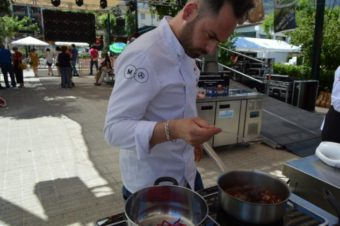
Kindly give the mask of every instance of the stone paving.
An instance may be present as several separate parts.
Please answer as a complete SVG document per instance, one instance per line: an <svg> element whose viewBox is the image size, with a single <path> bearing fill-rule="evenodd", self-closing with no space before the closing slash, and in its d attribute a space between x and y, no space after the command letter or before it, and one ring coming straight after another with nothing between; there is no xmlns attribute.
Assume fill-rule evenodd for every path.
<svg viewBox="0 0 340 226"><path fill-rule="evenodd" d="M75 226L82 225L92 225L99 219L123 211L124 207L124 202L121 196L121 182L118 161L118 151L106 143L103 136L103 126L108 100L112 89L111 85L93 86L94 78L89 76L85 72L79 77L74 78L76 87L72 89L60 89L60 77L46 77L46 71L41 71L39 77L34 78L31 71L25 71L25 88L0 89L0 96L6 98L8 106L0 109L0 225L8 226L69 225ZM284 162L298 157L286 151L273 149L258 142L245 146L237 146L225 148L217 151L229 170L238 169L259 169L281 176L281 167ZM206 187L214 185L218 177L221 173L209 156L205 156L198 165ZM1 74L0 82L3 86L3 79Z"/></svg>

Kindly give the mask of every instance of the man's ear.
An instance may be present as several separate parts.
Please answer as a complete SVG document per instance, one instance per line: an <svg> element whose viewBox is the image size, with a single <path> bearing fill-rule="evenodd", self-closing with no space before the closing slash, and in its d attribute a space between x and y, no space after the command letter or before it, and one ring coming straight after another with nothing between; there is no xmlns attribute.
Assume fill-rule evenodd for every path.
<svg viewBox="0 0 340 226"><path fill-rule="evenodd" d="M192 1L188 3L184 6L183 10L182 19L186 21L190 21L194 19L198 14L198 6L197 2Z"/></svg>

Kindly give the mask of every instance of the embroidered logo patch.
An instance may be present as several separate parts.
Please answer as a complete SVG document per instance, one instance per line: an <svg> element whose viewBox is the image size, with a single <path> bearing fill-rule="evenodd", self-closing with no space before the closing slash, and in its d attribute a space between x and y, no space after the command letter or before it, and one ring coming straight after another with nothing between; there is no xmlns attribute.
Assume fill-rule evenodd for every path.
<svg viewBox="0 0 340 226"><path fill-rule="evenodd" d="M141 83L145 83L148 79L149 76L147 71L145 69L141 68L136 68L136 67L132 65L129 65L125 68L124 72L124 76L126 79L130 79L134 78L137 82Z"/></svg>
<svg viewBox="0 0 340 226"><path fill-rule="evenodd" d="M130 79L134 77L137 70L135 66L131 65L129 65L125 68L124 73L124 77L128 79Z"/></svg>
<svg viewBox="0 0 340 226"><path fill-rule="evenodd" d="M148 76L149 76L147 71L146 70L141 68L142 69L137 69L137 71L135 77L134 77L137 82L144 83L148 80Z"/></svg>

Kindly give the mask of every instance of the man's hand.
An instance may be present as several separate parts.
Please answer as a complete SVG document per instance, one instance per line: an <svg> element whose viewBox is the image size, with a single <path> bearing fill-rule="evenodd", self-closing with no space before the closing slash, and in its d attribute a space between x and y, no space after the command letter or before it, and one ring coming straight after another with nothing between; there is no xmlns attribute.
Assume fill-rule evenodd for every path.
<svg viewBox="0 0 340 226"><path fill-rule="evenodd" d="M220 132L221 132L221 129L209 124L208 122L198 117L194 117L196 118L181 119L175 120L171 120L169 125L171 133L172 138L177 139L181 139L185 140L188 144L190 144L195 147L200 147L204 142L208 141L211 137Z"/></svg>
<svg viewBox="0 0 340 226"><path fill-rule="evenodd" d="M157 144L167 141L172 140L179 139L183 139L187 143L195 147L200 147L203 143L207 141L213 136L221 131L221 129L209 124L208 122L198 117L193 118L179 119L169 120L166 127L166 122L157 122L153 132L152 138L150 140L150 149ZM168 130L168 134L169 138L167 136L165 131L167 126Z"/></svg>

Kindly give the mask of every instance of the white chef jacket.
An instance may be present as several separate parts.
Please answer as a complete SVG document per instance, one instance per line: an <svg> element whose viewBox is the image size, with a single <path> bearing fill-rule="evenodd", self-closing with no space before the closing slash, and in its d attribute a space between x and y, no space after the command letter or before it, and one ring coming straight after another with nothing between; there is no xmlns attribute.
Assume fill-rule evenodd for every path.
<svg viewBox="0 0 340 226"><path fill-rule="evenodd" d="M335 72L335 76L334 79L332 92L331 99L331 104L334 108L336 111L340 113L340 67L339 65Z"/></svg>
<svg viewBox="0 0 340 226"><path fill-rule="evenodd" d="M197 116L196 103L197 84L199 77L199 71L193 59L186 55L182 47L172 31L168 23L169 17L165 17L157 28L143 35L130 44L117 59L115 65L115 84L109 102L104 131L107 142L120 148L120 168L124 186L132 193L145 187L152 185L157 178L165 176L174 177L183 187L187 182L193 188L196 174L193 147L182 140L171 141L158 144L150 149L149 142L152 136L156 122Z"/></svg>

